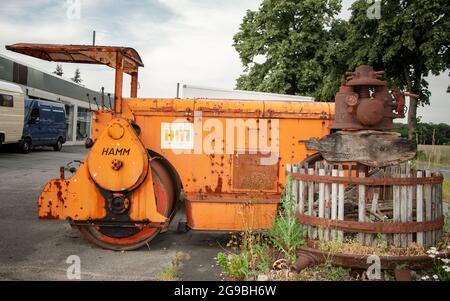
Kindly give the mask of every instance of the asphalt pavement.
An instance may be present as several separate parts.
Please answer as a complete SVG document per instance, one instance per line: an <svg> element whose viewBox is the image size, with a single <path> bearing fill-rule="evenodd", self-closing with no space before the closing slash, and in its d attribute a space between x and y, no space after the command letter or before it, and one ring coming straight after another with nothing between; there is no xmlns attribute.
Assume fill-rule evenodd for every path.
<svg viewBox="0 0 450 301"><path fill-rule="evenodd" d="M36 202L42 188L49 179L59 177L59 167L73 160L82 160L87 152L82 146L65 146L61 152L56 152L49 148L37 149L28 154L17 153L12 147L0 149L0 280L68 280L67 271L73 262L66 262L70 255L75 255L80 258L81 280L158 280L161 274L170 267L177 254L183 254L182 267L179 271L180 280L220 280L221 268L217 266L214 258L228 239L229 233L199 232L191 231L187 233L176 233L176 219L169 231L156 237L149 245L136 251L124 252L104 250L90 244L81 237L78 231L73 229L65 221L44 221L38 219Z"/></svg>

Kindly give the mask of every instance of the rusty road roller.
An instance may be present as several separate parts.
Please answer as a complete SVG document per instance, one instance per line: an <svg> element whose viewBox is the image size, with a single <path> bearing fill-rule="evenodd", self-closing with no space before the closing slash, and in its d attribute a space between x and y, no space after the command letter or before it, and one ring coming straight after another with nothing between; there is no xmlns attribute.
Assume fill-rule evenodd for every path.
<svg viewBox="0 0 450 301"><path fill-rule="evenodd" d="M115 93L113 106L100 108L92 113L92 138L85 143L90 151L78 168L71 168L72 175L68 177L62 167L60 178L52 180L45 185L38 199L38 218L46 220L66 220L89 241L103 248L115 250L134 250L148 243L159 233L166 231L177 210L184 205L187 227L194 230L212 230L235 231L250 229L269 229L276 216L280 198L286 183L285 166L315 156L314 145L308 150L305 142L315 137L316 147L331 133L335 112L335 104L318 102L193 99L155 99L137 98L138 84L138 69L144 65L138 53L133 48L119 47L34 44L16 44L5 47L12 51L49 61L106 65L115 69ZM346 127L354 114L369 124L382 122L387 125L395 118L384 88L380 107L364 100L361 106L376 114L387 112L380 120L357 109L358 97L347 87L343 92L343 101L352 108L340 113ZM122 98L124 73L131 76L131 98ZM373 70L362 70L375 76Z"/></svg>

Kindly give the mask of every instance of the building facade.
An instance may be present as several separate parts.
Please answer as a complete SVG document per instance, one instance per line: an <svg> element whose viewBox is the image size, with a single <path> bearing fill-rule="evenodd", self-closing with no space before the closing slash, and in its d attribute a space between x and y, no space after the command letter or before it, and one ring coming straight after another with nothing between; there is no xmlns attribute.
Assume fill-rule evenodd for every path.
<svg viewBox="0 0 450 301"><path fill-rule="evenodd" d="M258 100L262 101L266 100L301 101L313 102L315 100L313 97L293 95L280 94L260 92L251 91L235 90L220 89L208 87L198 86L183 84L181 91L181 98L195 98L218 99L241 100Z"/></svg>
<svg viewBox="0 0 450 301"><path fill-rule="evenodd" d="M96 102L101 107L104 105L109 108L114 99L114 95L106 96L99 92L88 89L71 81L55 75L37 69L17 60L5 55L0 55L0 79L5 81L14 83L21 86L26 97L41 99L63 103L66 109L66 120L67 126L66 131L67 145L76 145L83 144L86 139L91 136L91 121L92 123L91 111L98 108Z"/></svg>

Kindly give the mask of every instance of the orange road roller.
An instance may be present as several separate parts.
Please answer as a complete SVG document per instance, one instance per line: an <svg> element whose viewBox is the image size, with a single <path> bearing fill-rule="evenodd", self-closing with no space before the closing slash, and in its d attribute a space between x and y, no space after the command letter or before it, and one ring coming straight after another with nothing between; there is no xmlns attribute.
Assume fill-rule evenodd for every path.
<svg viewBox="0 0 450 301"><path fill-rule="evenodd" d="M101 64L115 68L115 91L113 107L92 112L92 138L85 142L90 151L69 178L62 169L60 178L51 180L43 189L38 199L39 219L66 220L91 242L103 248L117 250L133 250L147 244L158 234L165 231L179 208L185 207L187 227L194 230L234 231L271 228L286 181L286 165L300 162L313 153L305 148L305 141L311 138L320 138L330 134L330 125L334 117L334 104L317 102L192 99L155 99L137 98L139 68L144 66L139 55L134 49L122 47L34 44L17 44L5 47L12 51L49 61L71 63ZM131 76L131 98L123 98L122 94L124 72Z"/></svg>

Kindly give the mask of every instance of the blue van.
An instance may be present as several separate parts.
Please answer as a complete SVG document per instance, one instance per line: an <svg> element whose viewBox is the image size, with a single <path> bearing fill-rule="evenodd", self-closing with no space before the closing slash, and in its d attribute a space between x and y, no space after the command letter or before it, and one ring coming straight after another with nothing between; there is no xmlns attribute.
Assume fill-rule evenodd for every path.
<svg viewBox="0 0 450 301"><path fill-rule="evenodd" d="M59 151L62 149L62 145L66 142L66 114L64 104L54 102L35 99L25 99L25 119L22 139L20 143L20 148L23 153L28 153L33 146L52 146L55 151Z"/></svg>

